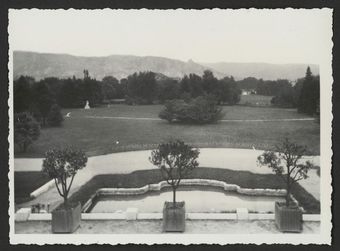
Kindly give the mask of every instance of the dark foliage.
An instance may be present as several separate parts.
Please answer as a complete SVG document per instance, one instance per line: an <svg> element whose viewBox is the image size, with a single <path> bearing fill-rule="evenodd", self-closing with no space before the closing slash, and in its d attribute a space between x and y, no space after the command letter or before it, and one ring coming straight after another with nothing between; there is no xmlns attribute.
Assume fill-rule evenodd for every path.
<svg viewBox="0 0 340 251"><path fill-rule="evenodd" d="M84 104L87 100L89 103L90 107L94 107L98 104L101 104L103 100L103 96L101 83L95 79L90 77L89 74L88 70L84 70L84 78L82 82L81 81L81 86L83 97Z"/></svg>
<svg viewBox="0 0 340 251"><path fill-rule="evenodd" d="M237 84L238 88L246 90L250 90L259 95L271 96L275 96L279 95L281 91L286 89L292 87L291 83L287 80L286 79L270 80L257 79L252 77L249 77L242 80L237 81Z"/></svg>
<svg viewBox="0 0 340 251"><path fill-rule="evenodd" d="M233 77L226 77L218 81L218 86L217 90L214 94L217 98L217 103L222 104L226 103L230 105L234 105L238 103L240 100L241 90L238 86Z"/></svg>
<svg viewBox="0 0 340 251"><path fill-rule="evenodd" d="M301 90L298 103L298 111L302 113L305 113L311 115L317 114L319 112L320 92L320 81L319 76L313 76L311 71L309 67L308 66L306 73L306 74Z"/></svg>
<svg viewBox="0 0 340 251"><path fill-rule="evenodd" d="M42 81L38 81L40 82L35 82L32 86L32 105L31 109L35 118L40 122L43 127L47 124L46 121L49 112L52 106L56 101L48 86Z"/></svg>
<svg viewBox="0 0 340 251"><path fill-rule="evenodd" d="M219 120L223 117L222 110L217 104L215 100L214 96L200 96L195 98L188 102L186 102L183 100L173 100L166 102L165 107L160 113L159 117L166 120L170 122L177 121L175 122L194 124L204 124L217 122Z"/></svg>
<svg viewBox="0 0 340 251"><path fill-rule="evenodd" d="M319 78L312 75L310 71L306 74L306 78L299 79L294 86L288 80L280 79L273 81L258 79L250 77L236 82L233 77L226 77L222 79L217 79L210 70L205 70L202 76L194 74L185 75L182 79L178 80L159 75L152 72L143 72L135 73L118 81L114 76L106 76L100 81L91 78L89 72L85 70L83 79L71 78L66 79L48 78L36 82L30 77L21 77L14 82L14 97L15 111L28 111L32 112L37 120L44 126L46 118L51 106L56 102L60 106L64 108L82 108L88 100L91 107L103 104L111 103L114 99L125 99L126 103L132 105L162 103L171 100L181 99L188 103L200 96L210 96L220 105L224 104L235 105L240 101L241 89L248 90L255 94L273 96L272 105L280 107L298 107L299 111L310 114L318 114L319 110Z"/></svg>
<svg viewBox="0 0 340 251"><path fill-rule="evenodd" d="M187 102L192 98L196 98L200 96L209 96L214 97L215 101L219 104L226 104L233 105L239 102L240 100L241 91L233 77L226 77L220 80L214 77L213 73L207 69L201 77L195 74L189 74L189 76L184 76L180 83L180 93L179 98L184 100Z"/></svg>
<svg viewBox="0 0 340 251"><path fill-rule="evenodd" d="M135 73L127 77L127 95L130 103L133 104L152 104L157 98L157 84L155 76L155 73L151 72L140 72L138 73L139 74Z"/></svg>
<svg viewBox="0 0 340 251"><path fill-rule="evenodd" d="M276 106L280 107L284 107L293 108L297 107L299 112L304 113L311 115L318 115L319 113L320 91L319 76L313 76L311 72L309 66L306 73L306 77L298 80L294 86L290 85L282 86L278 91L276 95L272 98L271 103Z"/></svg>
<svg viewBox="0 0 340 251"><path fill-rule="evenodd" d="M26 152L28 146L32 144L34 140L37 140L40 134L40 128L39 124L29 113L25 112L21 113L15 113L14 116L14 138L15 150L18 150L22 152Z"/></svg>
<svg viewBox="0 0 340 251"><path fill-rule="evenodd" d="M19 113L17 112L22 112L27 111L30 109L32 101L31 85L34 83L34 79L30 77L22 76L21 77L14 81L14 112Z"/></svg>
<svg viewBox="0 0 340 251"><path fill-rule="evenodd" d="M82 86L82 84L83 80L74 78L67 78L69 79L64 79L61 84L59 93L58 94L58 102L61 107L66 108L79 108L84 107L85 102L84 92Z"/></svg>
<svg viewBox="0 0 340 251"><path fill-rule="evenodd" d="M61 115L61 110L59 106L60 105L54 104L51 107L51 108L48 115L47 120L48 125L54 127L61 126L64 119L62 113Z"/></svg>
<svg viewBox="0 0 340 251"><path fill-rule="evenodd" d="M181 79L180 84L180 91L181 95L187 96L187 98L195 98L199 96L204 94L203 85L203 81L201 77L195 74L189 74L189 76L186 75Z"/></svg>
<svg viewBox="0 0 340 251"><path fill-rule="evenodd" d="M289 108L293 108L297 106L297 97L296 88L295 88L292 86L288 86L286 87L281 89L277 96L274 96L271 101L271 102L274 106L281 107Z"/></svg>
<svg viewBox="0 0 340 251"><path fill-rule="evenodd" d="M205 70L202 77L202 86L205 94L211 94L216 96L219 91L218 88L219 90L218 80L213 74L210 70Z"/></svg>
<svg viewBox="0 0 340 251"><path fill-rule="evenodd" d="M158 82L158 100L162 103L163 103L168 100L172 100L180 98L179 97L180 91L180 87L179 82L173 79L166 79Z"/></svg>

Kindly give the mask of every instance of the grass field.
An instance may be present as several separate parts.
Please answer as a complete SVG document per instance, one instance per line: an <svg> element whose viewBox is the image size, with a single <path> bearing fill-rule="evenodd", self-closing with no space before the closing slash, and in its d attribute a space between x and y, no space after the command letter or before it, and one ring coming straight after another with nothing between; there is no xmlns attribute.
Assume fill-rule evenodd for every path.
<svg viewBox="0 0 340 251"><path fill-rule="evenodd" d="M129 174L98 175L94 177L70 197L70 202L75 202L80 201L83 205L99 188L132 188L141 187L148 184L158 183L163 180L159 170L143 170L141 171L136 171ZM280 189L285 188L283 181L276 174L256 174L246 171L235 171L226 169L212 168L208 168L197 168L186 178L195 178L210 179L222 181L232 184L236 184L243 188L263 188ZM302 187L298 183L292 188L292 193L295 197L308 213L320 213L320 203Z"/></svg>
<svg viewBox="0 0 340 251"><path fill-rule="evenodd" d="M269 122L223 122L207 125L189 125L171 124L161 120L146 120L98 118L90 118L86 116L111 117L157 118L162 105L141 106L113 105L111 107L95 108L90 110L78 109L66 109L62 111L63 115L71 111L71 118L66 118L61 128L45 128L41 130L41 135L25 153L16 153L14 157L42 157L47 149L54 147L62 147L66 145L72 145L83 149L90 156L116 152L147 149L151 149L161 142L173 138L179 138L198 147L218 147L251 148L270 150L282 138L289 137L301 144L307 145L311 154L320 155L320 125L313 121L291 121ZM295 109L286 109L267 107L229 106L224 106L225 118L230 120L306 118L306 115L298 114ZM120 143L118 145L114 144L117 139Z"/></svg>
<svg viewBox="0 0 340 251"><path fill-rule="evenodd" d="M22 203L26 201L30 200L30 193L32 192L49 181L50 179L41 172L14 172L14 180L15 180L14 184L15 188L14 187L15 195L15 203Z"/></svg>

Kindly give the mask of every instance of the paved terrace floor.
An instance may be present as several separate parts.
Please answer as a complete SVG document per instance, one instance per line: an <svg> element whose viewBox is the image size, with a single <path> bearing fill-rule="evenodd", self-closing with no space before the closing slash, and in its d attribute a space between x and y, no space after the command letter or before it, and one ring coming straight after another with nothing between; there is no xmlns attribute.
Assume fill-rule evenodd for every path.
<svg viewBox="0 0 340 251"><path fill-rule="evenodd" d="M277 230L274 221L270 220L237 221L231 220L215 221L217 220L187 220L185 233L188 234L266 234L277 234L282 233ZM106 220L104 221L82 221L80 227L75 232L75 234L160 234L162 227L162 221L160 220L127 221L123 220ZM28 222L16 222L15 227L15 234L51 234L51 223L48 221L32 221ZM320 234L320 222L303 222L303 234Z"/></svg>
<svg viewBox="0 0 340 251"><path fill-rule="evenodd" d="M105 174L128 173L138 170L152 169L156 168L148 161L151 151L147 151L135 151L118 153L89 157L87 165L84 169L79 171L75 177L70 193L70 195L79 189L83 185L93 177L100 174ZM268 167L261 167L256 164L257 157L264 152L262 150L242 149L218 148L200 148L199 162L201 167L205 167L224 168L234 170L241 170L264 174L273 172ZM53 188L31 201L21 204L20 207L28 207L33 204L40 203L50 203L52 211L62 200L57 191ZM14 160L14 171L40 171L42 166L42 158L19 158ZM309 174L309 178L300 183L301 185L317 199L320 200L320 179L315 170L311 170ZM318 155L313 157L306 157L306 159L312 160L313 164L320 165L320 159Z"/></svg>

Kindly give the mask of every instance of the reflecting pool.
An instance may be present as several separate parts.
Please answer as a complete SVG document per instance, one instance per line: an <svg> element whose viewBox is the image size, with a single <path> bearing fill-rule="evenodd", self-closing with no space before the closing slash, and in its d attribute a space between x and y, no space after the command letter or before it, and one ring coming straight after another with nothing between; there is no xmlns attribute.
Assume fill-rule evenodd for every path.
<svg viewBox="0 0 340 251"><path fill-rule="evenodd" d="M224 191L222 188L201 186L182 186L184 187L179 187L176 193L176 201L185 201L186 205L186 212L195 213L212 213L235 212L237 208L247 208L251 212L274 212L274 205L275 201L284 201L284 197L272 196L258 196L244 195L233 192ZM151 213L162 212L164 201L172 201L173 195L171 188L164 188L160 191L151 191L141 195L119 195L101 196L95 199L93 204L86 212L99 213L108 213L125 211L127 208L131 207L138 208L139 212L144 213Z"/></svg>

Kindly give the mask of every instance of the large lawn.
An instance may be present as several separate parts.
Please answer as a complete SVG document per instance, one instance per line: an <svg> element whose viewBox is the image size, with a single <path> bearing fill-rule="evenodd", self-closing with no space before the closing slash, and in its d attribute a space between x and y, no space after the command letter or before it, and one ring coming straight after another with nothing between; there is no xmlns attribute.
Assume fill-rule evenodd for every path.
<svg viewBox="0 0 340 251"><path fill-rule="evenodd" d="M126 117L149 118L158 118L158 114L162 109L164 105L112 105L109 107L105 107L93 108L89 110L79 109L64 109L63 112L65 114L71 111L71 117L76 118L88 116L107 116ZM294 118L308 118L309 116L302 114L297 113L296 109L287 109L271 107L251 107L235 105L236 106L223 106L224 119L229 119L233 120L238 119L271 119Z"/></svg>
<svg viewBox="0 0 340 251"><path fill-rule="evenodd" d="M157 144L170 138L179 138L198 147L227 147L244 148L271 149L282 138L289 137L301 144L307 145L312 154L320 154L320 125L313 121L291 121L269 122L220 122L216 124L204 125L189 125L171 124L161 120L146 120L99 118L90 118L86 116L111 117L157 118L162 105L141 106L113 105L111 107L95 108L90 110L78 109L63 109L63 115L71 111L71 118L65 118L62 128L48 128L42 129L39 139L29 148L25 154L16 154L15 157L42 157L45 151L52 147L71 145L84 149L89 156L122 151L149 149L154 148ZM306 115L299 114L293 109L285 109L266 107L224 106L225 120L260 119L306 118ZM119 140L119 144L114 144L115 140Z"/></svg>

